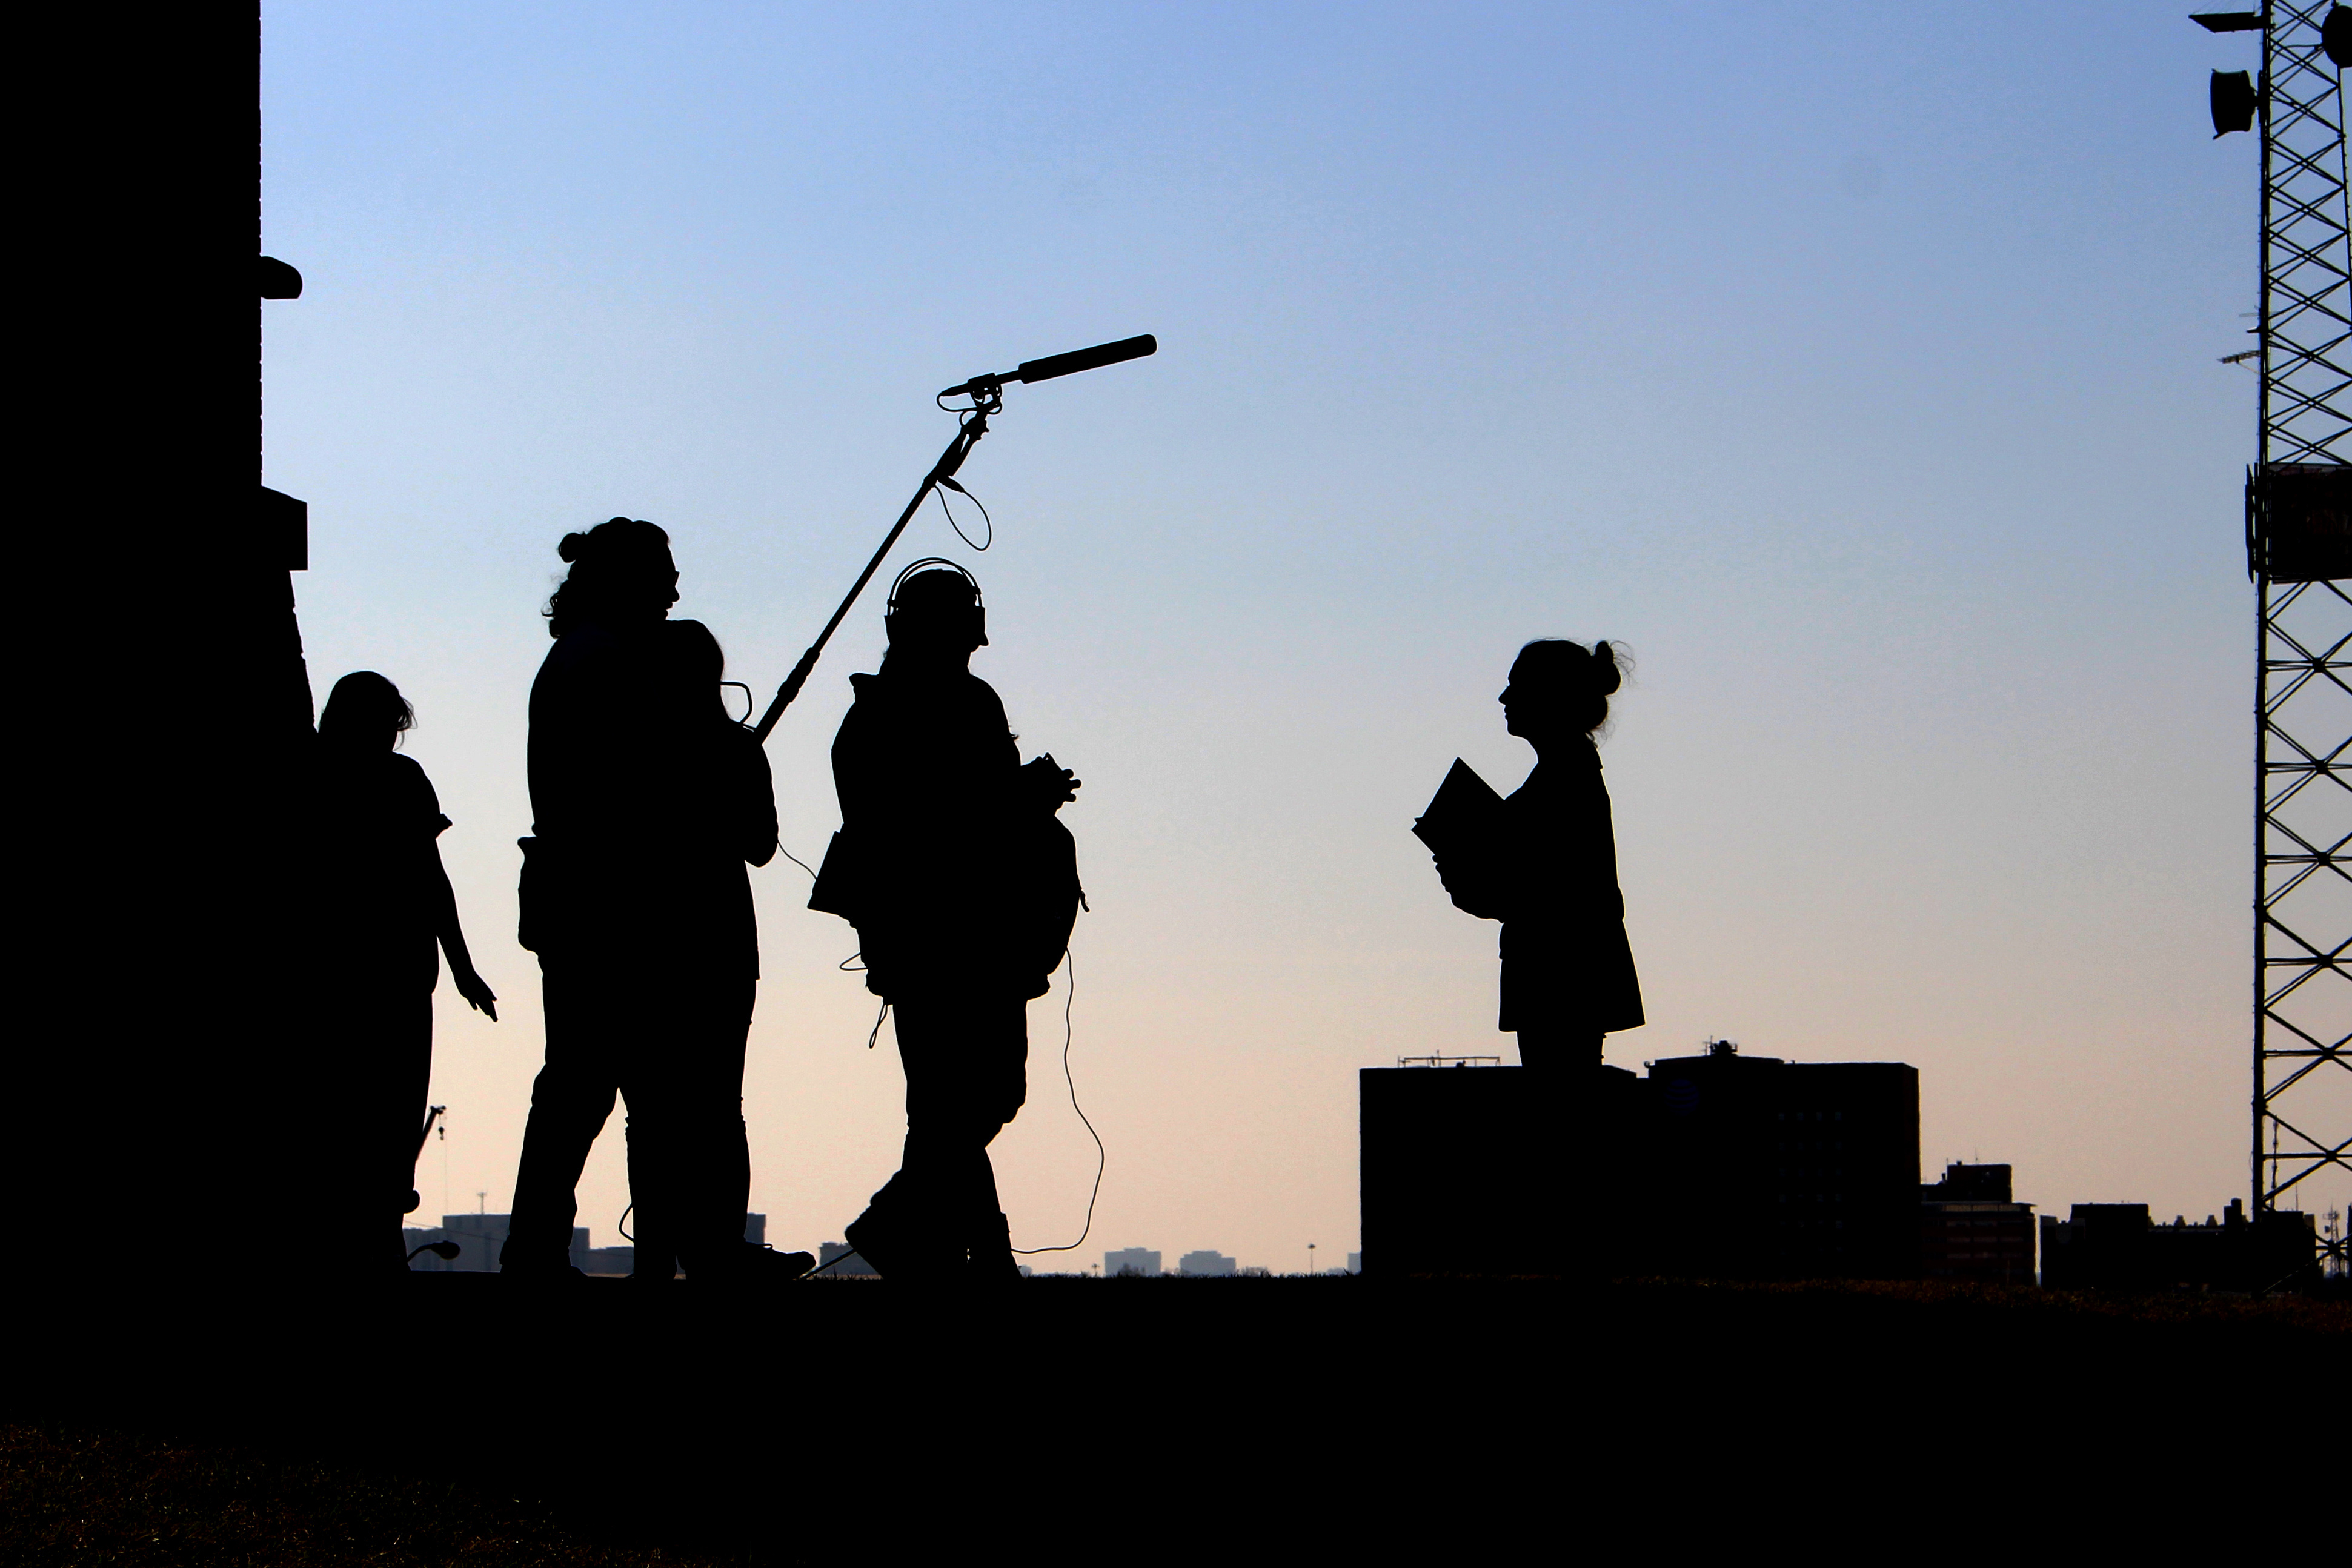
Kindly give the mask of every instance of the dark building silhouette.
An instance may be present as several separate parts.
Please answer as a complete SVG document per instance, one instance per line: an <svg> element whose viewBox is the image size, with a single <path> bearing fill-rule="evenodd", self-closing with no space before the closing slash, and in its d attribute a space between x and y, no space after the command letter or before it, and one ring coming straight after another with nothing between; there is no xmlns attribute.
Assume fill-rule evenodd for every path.
<svg viewBox="0 0 2352 1568"><path fill-rule="evenodd" d="M1928 1279L2030 1285L2035 1281L2035 1229L2032 1205L2012 1201L2011 1166L2004 1164L1967 1164L1948 1163L1939 1183L1919 1188L1919 1256L1921 1275Z"/></svg>
<svg viewBox="0 0 2352 1568"><path fill-rule="evenodd" d="M69 237L71 290L104 309L29 312L20 327L21 358L40 393L21 415L26 514L76 521L19 531L24 581L57 584L102 576L102 593L30 595L22 647L76 650L71 679L18 681L11 732L21 755L44 759L40 831L21 836L11 867L20 970L44 981L19 1030L38 1038L71 1007L71 1048L23 1049L16 1092L34 1106L1 1152L11 1192L53 1194L44 1246L17 1267L26 1285L153 1280L151 1248L124 1245L126 1230L153 1226L162 1251L194 1256L217 1245L210 1212L235 1194L282 1190L279 1255L306 1270L330 1235L307 1184L282 1180L322 1153L303 1061L317 1041L297 1007L238 1005L236 977L267 952L273 976L301 972L299 781L313 717L289 574L302 566L299 502L262 489L258 328L265 296L292 301L293 268L259 266L258 8L226 5L167 10L124 27L121 16L53 7L23 17L17 43L30 59L103 62L107 105L44 153L34 186L39 232Z"/></svg>
<svg viewBox="0 0 2352 1568"><path fill-rule="evenodd" d="M1177 1270L1180 1275L1191 1277L1233 1276L1237 1270L1236 1259L1215 1252L1212 1249L1202 1249L1188 1253L1180 1258Z"/></svg>
<svg viewBox="0 0 2352 1568"><path fill-rule="evenodd" d="M1642 1084L1623 1069L1591 1067L1587 1087L1566 1098L1541 1068L1432 1064L1360 1071L1360 1181L1362 1273L1368 1277L1558 1275L1570 1270L1623 1272L1634 1214L1635 1140L1649 1118Z"/></svg>
<svg viewBox="0 0 2352 1568"><path fill-rule="evenodd" d="M2317 1279L2316 1230L2311 1215L2282 1210L2250 1224L2241 1200L2231 1199L2222 1215L2193 1225L2179 1216L2168 1225L2155 1224L2146 1204L2073 1205L2067 1221L2042 1218L2042 1285L2047 1289L2121 1291L2208 1289L2253 1292L2307 1286Z"/></svg>
<svg viewBox="0 0 2352 1568"><path fill-rule="evenodd" d="M1162 1272L1162 1255L1157 1250L1138 1247L1105 1252L1102 1267L1104 1277L1126 1275L1158 1278Z"/></svg>
<svg viewBox="0 0 2352 1568"><path fill-rule="evenodd" d="M2041 1221L2042 1283L2050 1289L2146 1289L2153 1277L2146 1240L2150 1213L2145 1204L2074 1204L2065 1222L2043 1215ZM2231 1219L2240 1218L2233 1203Z"/></svg>
<svg viewBox="0 0 2352 1568"><path fill-rule="evenodd" d="M1916 1068L1899 1063L1801 1063L1740 1054L1730 1042L1717 1041L1702 1056L1654 1061L1647 1075L1658 1120L1651 1186L1657 1205L1648 1227L1661 1270L1696 1277L1757 1279L1901 1278L1916 1272L1919 1232L1918 1080Z"/></svg>

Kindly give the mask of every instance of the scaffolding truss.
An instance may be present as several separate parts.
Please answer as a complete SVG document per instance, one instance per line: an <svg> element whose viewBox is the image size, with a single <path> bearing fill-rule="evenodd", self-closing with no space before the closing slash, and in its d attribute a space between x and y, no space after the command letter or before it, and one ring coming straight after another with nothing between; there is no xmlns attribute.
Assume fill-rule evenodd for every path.
<svg viewBox="0 0 2352 1568"><path fill-rule="evenodd" d="M2271 0L2263 7L2261 380L2257 466L2249 479L2248 546L2258 604L2252 1191L2256 1215L2339 1206L2352 1177L2352 607L2338 507L2352 455L2352 250L2347 250L2346 153L2339 72L2322 49L2322 28L2333 0ZM2346 1270L2344 1227L2330 1223L2320 1237L2330 1271Z"/></svg>

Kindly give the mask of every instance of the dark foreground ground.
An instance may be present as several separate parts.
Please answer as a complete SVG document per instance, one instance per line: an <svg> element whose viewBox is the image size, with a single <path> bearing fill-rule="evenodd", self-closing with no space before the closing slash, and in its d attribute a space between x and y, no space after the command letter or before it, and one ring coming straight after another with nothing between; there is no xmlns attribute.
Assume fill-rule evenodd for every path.
<svg viewBox="0 0 2352 1568"><path fill-rule="evenodd" d="M740 1296L615 1281L526 1289L493 1276L418 1275L380 1297L223 1291L192 1312L182 1300L61 1300L16 1308L0 1418L0 1562L91 1563L672 1563L1011 1558L1066 1551L1143 1557L1412 1549L1448 1559L1560 1547L1601 1530L1657 1543L1788 1531L1892 1543L1939 1539L1955 1499L2203 1484L2242 1458L2244 1432L2339 1403L2352 1306L2318 1300L2095 1297L1904 1285L1710 1286L1681 1282L1037 1279L988 1300L919 1294L873 1281L812 1281Z"/></svg>

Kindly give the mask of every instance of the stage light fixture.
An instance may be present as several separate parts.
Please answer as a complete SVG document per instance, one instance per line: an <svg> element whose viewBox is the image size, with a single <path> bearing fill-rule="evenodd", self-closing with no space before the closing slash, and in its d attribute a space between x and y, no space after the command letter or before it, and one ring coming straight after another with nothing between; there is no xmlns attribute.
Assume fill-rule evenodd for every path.
<svg viewBox="0 0 2352 1568"><path fill-rule="evenodd" d="M2332 5L2323 24L2322 32L2323 49L2329 60L2340 69L2352 65L2352 8L2342 5Z"/></svg>
<svg viewBox="0 0 2352 1568"><path fill-rule="evenodd" d="M2190 19L2211 32L2218 33L2261 30L2263 25L2262 14L2257 12L2191 14Z"/></svg>

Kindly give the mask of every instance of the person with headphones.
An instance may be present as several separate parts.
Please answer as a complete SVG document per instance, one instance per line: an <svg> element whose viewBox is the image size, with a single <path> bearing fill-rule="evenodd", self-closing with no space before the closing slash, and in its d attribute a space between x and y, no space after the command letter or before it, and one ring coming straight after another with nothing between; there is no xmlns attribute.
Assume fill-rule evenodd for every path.
<svg viewBox="0 0 2352 1568"><path fill-rule="evenodd" d="M558 554L571 568L545 609L553 643L530 692L528 767L534 821L522 871L520 942L541 956L547 1055L533 1089L501 1272L567 1277L576 1186L590 1148L620 1096L625 1100L637 1278L667 1280L681 1262L690 1279L793 1278L814 1265L809 1253L775 1253L743 1238L751 1171L740 1096L758 973L757 928L745 866L763 866L777 850L776 810L765 752L720 702L721 649L700 623L667 619L679 580L666 531L646 521L619 518L562 539Z"/></svg>
<svg viewBox="0 0 2352 1568"><path fill-rule="evenodd" d="M971 652L989 644L978 582L961 568L933 557L910 565L894 584L884 622L889 647L878 672L850 677L856 696L831 751L843 826L829 850L810 906L848 918L857 930L868 985L892 1014L906 1081L907 1131L900 1168L846 1231L847 1242L883 1277L940 1279L1018 1279L987 1146L1025 1100L1026 1003L1046 992L1082 902L1074 841L1056 816L1080 784L1048 754L1023 765L998 693L968 669Z"/></svg>

